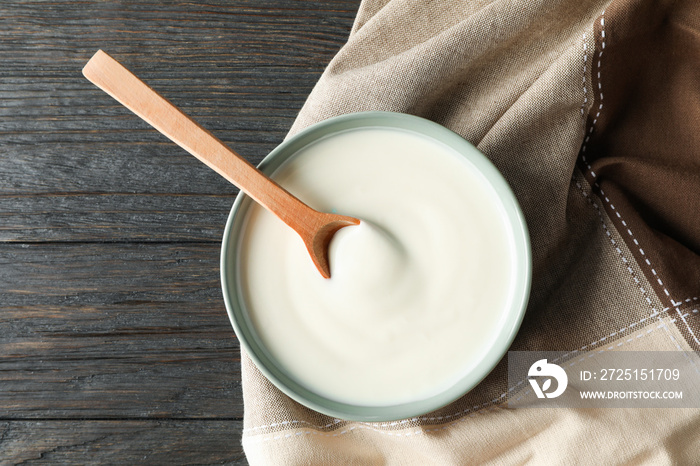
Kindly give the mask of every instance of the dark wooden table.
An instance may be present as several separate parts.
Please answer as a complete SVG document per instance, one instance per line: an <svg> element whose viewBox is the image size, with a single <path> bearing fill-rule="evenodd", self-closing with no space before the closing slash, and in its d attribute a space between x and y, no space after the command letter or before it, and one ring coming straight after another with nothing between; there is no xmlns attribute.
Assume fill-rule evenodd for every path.
<svg viewBox="0 0 700 466"><path fill-rule="evenodd" d="M246 463L240 443L243 411L238 343L230 326L221 295L218 263L223 226L237 190L82 78L81 67L99 47L107 51L255 164L281 141L324 68L346 39L360 0L98 1L4 1L0 2L0 464L54 463L169 464Z"/></svg>

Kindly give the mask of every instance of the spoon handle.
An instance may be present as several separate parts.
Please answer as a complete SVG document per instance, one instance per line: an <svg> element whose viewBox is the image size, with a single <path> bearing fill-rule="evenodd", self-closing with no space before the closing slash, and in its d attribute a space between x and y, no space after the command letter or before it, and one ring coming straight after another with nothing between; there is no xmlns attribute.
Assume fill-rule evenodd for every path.
<svg viewBox="0 0 700 466"><path fill-rule="evenodd" d="M316 212L266 176L245 159L229 148L217 138L152 89L117 61L100 49L83 68L83 73L86 78L174 142L183 148L276 215L297 231L311 227L307 223L314 223L313 217Z"/></svg>

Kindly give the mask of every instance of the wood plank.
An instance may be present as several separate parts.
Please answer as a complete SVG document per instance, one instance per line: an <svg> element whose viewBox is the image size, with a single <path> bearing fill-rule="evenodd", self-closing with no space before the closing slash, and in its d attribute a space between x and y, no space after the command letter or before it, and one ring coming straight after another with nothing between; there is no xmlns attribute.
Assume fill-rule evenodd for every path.
<svg viewBox="0 0 700 466"><path fill-rule="evenodd" d="M129 464L216 464L243 465L247 463L240 443L237 439L242 428L242 421L235 420L219 421L196 420L182 421L154 420L130 421L54 421L0 421L0 463L5 464Z"/></svg>
<svg viewBox="0 0 700 466"><path fill-rule="evenodd" d="M169 141L155 144L139 142L95 140L85 139L77 143L50 142L25 144L14 141L9 149L10 153L0 160L0 195L17 195L74 193L79 194L104 193L161 194L235 194L237 189L199 161ZM262 157L249 157L246 153L247 158L257 163ZM145 139L152 137L156 130L150 129ZM83 139L82 135L72 135L73 139ZM22 138L29 138L28 133L22 133ZM275 143L271 143L269 149L274 148Z"/></svg>
<svg viewBox="0 0 700 466"><path fill-rule="evenodd" d="M60 194L0 195L0 242L164 242L207 242L220 243L227 218L235 198L233 193L229 195L123 194L108 193Z"/></svg>
<svg viewBox="0 0 700 466"><path fill-rule="evenodd" d="M230 60L236 60L242 50L246 52L248 62L258 59L265 63L272 57L304 63L311 57L317 56L319 50L327 50L347 38L347 30L358 5L357 1L330 1L280 0L262 3L256 0L240 0L234 1L210 0L206 3L145 1L115 2L94 1L90 2L20 1L2 1L1 26L8 38L7 47L34 49L40 54L55 60L69 56L88 47L94 51L98 42L118 42L137 57L152 58L145 46L164 49L158 56L179 57L184 60L206 61L209 56L224 55ZM197 36L198 41L192 41L192 36Z"/></svg>
<svg viewBox="0 0 700 466"><path fill-rule="evenodd" d="M238 418L242 416L239 347L224 307L219 284L219 245L210 244L0 244L0 330L0 418L130 418L151 417Z"/></svg>

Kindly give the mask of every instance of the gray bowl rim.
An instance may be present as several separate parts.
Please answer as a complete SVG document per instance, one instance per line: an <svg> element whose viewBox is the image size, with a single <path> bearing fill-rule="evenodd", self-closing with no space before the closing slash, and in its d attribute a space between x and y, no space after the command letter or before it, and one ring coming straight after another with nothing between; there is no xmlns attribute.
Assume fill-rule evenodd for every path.
<svg viewBox="0 0 700 466"><path fill-rule="evenodd" d="M243 193L237 195L228 217L223 235L220 259L220 274L223 297L230 321L241 346L264 376L286 395L305 406L323 414L348 421L385 422L403 419L415 419L452 403L476 387L496 366L506 354L522 323L529 298L532 276L532 262L529 234L524 216L513 192L504 177L485 155L458 134L430 120L408 114L382 111L371 111L345 114L327 119L310 126L284 141L265 157L257 168L269 175L302 148L329 134L359 128L384 127L411 131L430 137L453 148L477 168L493 187L509 219L516 253L514 258L515 278L511 291L512 305L506 312L506 318L485 356L474 369L449 388L429 398L389 406L360 406L340 402L324 397L301 385L277 365L256 336L246 313L236 278L238 239L234 234L241 229L246 210L252 201Z"/></svg>

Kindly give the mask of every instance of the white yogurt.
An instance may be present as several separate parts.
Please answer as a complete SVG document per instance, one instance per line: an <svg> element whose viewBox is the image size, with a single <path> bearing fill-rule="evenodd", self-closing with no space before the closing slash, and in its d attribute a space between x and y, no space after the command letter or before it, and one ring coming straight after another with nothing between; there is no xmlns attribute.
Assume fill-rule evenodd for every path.
<svg viewBox="0 0 700 466"><path fill-rule="evenodd" d="M421 135L397 129L354 129L327 137L303 149L273 174L276 181L315 209L362 218L361 225L343 228L335 235L330 247L331 279L324 279L315 268L299 237L278 219L255 204L250 211L241 240L239 270L244 298L256 331L269 352L296 381L316 393L336 401L367 406L392 405L427 398L448 388L473 368L496 337L511 299L510 292L514 278L513 244L503 212L491 187L468 161L448 147Z"/></svg>

